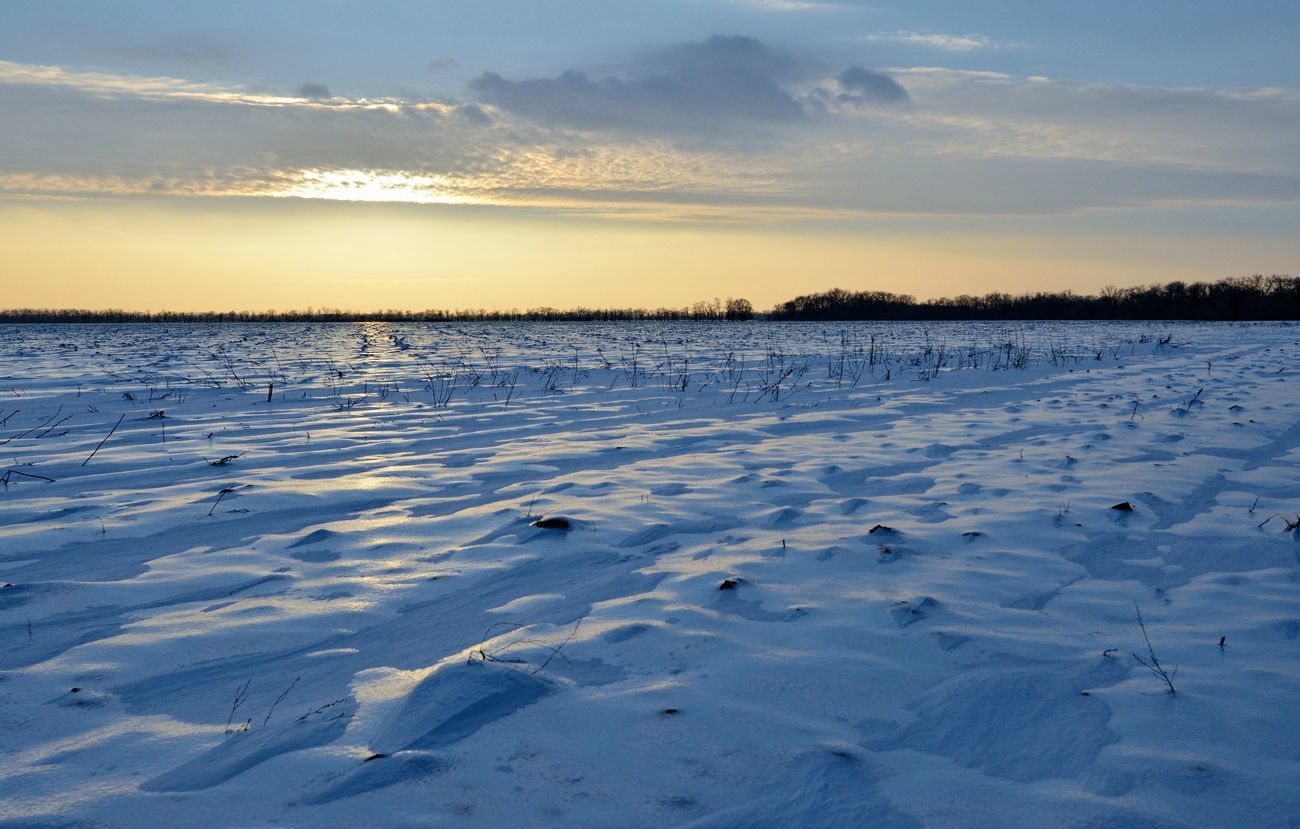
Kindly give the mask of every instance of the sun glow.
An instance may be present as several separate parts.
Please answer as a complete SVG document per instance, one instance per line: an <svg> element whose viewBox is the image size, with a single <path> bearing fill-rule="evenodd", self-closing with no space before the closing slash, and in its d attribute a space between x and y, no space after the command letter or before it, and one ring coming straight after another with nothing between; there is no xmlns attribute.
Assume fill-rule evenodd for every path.
<svg viewBox="0 0 1300 829"><path fill-rule="evenodd" d="M320 199L355 202L391 202L423 204L464 205L489 203L484 200L464 193L464 185L447 176L359 170L303 170L297 183L273 194L280 197Z"/></svg>

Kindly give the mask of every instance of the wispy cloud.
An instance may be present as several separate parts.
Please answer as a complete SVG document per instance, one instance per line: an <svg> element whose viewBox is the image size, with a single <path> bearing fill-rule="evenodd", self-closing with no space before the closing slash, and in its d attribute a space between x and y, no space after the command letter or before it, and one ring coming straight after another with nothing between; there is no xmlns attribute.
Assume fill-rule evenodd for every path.
<svg viewBox="0 0 1300 829"><path fill-rule="evenodd" d="M147 99L274 107L325 107L345 109L368 109L397 111L403 109L436 109L450 110L455 108L439 102L411 102L393 98L330 98L328 87L310 82L291 94L281 94L252 90L240 86L203 83L166 76L150 76L74 70L56 66L17 63L0 60L0 85L16 86L61 87L101 96L124 95Z"/></svg>
<svg viewBox="0 0 1300 829"><path fill-rule="evenodd" d="M878 33L867 35L863 39L869 42L896 43L949 52L967 52L984 49L1001 48L1005 45L981 34L961 34L928 33L911 31L896 31L887 33Z"/></svg>

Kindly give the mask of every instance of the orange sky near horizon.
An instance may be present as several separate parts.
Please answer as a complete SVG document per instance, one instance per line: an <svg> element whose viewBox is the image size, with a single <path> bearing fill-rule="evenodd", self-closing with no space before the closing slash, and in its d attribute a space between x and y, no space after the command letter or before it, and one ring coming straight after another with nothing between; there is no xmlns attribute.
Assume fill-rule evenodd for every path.
<svg viewBox="0 0 1300 829"><path fill-rule="evenodd" d="M746 297L760 310L796 295L837 287L911 293L919 298L995 291L1070 290L1088 293L1108 284L1129 285L1171 280L1209 280L1255 272L1285 272L1300 246L1252 236L1127 234L1106 227L1059 229L1029 220L923 221L900 227L896 221L860 221L851 229L794 223L711 223L602 219L540 211L284 200L174 199L0 200L0 307L115 308L130 310L256 310L336 307L354 310L564 307L676 307L716 296Z"/></svg>

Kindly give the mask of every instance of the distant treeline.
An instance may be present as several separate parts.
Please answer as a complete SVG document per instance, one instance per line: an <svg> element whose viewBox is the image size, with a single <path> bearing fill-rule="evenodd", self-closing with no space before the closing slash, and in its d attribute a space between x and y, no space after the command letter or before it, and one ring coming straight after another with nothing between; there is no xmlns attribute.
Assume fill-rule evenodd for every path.
<svg viewBox="0 0 1300 829"><path fill-rule="evenodd" d="M802 296L779 304L766 316L775 320L1099 320L1103 319L1235 321L1300 319L1300 277L1258 275L1225 279L1214 283L1175 282L1130 288L1107 287L1095 295L1079 295L1069 292L1012 295L1002 293L918 301L913 296L876 291L848 291L840 289Z"/></svg>
<svg viewBox="0 0 1300 829"><path fill-rule="evenodd" d="M1255 275L1210 282L1176 282L1129 288L1106 287L1097 295L1043 292L1015 295L1002 293L918 301L912 295L838 289L801 296L781 303L762 317L774 320L805 321L896 320L1202 320L1207 321L1300 320L1300 277ZM470 322L555 321L559 322L652 321L745 321L757 316L747 299L702 301L683 308L545 308L499 310L351 311L340 310L188 312L61 309L0 309L0 323L114 323L365 322Z"/></svg>
<svg viewBox="0 0 1300 829"><path fill-rule="evenodd" d="M0 310L0 323L197 323L284 322L475 322L549 321L566 322L620 321L737 321L754 319L752 304L744 298L698 302L684 308L583 308L559 309L547 307L529 309L491 310L486 309L405 311L392 309L369 312L350 311L335 309L310 309L299 311L260 311L188 312L67 309L26 309Z"/></svg>

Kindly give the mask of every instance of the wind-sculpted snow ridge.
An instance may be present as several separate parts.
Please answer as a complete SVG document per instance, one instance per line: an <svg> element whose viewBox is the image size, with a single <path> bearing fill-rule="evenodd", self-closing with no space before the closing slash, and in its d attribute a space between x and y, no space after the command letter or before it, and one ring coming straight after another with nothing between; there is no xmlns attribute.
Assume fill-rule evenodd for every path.
<svg viewBox="0 0 1300 829"><path fill-rule="evenodd" d="M609 826L1288 826L1300 822L1300 328L1286 325L1062 324L861 324L0 326L0 826L520 825Z"/></svg>

